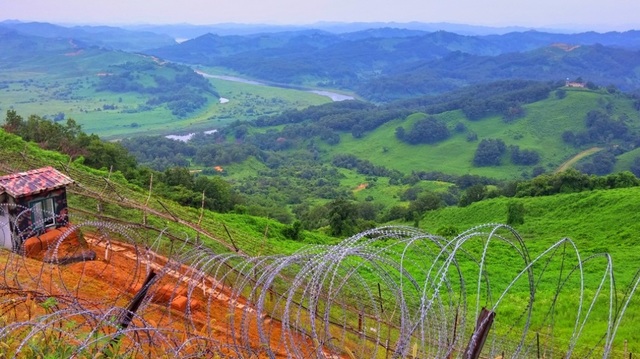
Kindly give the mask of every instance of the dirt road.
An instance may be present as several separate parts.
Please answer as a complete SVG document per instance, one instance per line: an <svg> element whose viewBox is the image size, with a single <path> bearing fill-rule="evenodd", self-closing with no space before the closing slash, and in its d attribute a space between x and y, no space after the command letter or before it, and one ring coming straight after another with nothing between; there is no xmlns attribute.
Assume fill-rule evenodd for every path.
<svg viewBox="0 0 640 359"><path fill-rule="evenodd" d="M583 158L584 158L600 151L604 149L600 147L592 147L577 154L559 166L554 172L555 173L563 172L564 171L571 167L577 162Z"/></svg>

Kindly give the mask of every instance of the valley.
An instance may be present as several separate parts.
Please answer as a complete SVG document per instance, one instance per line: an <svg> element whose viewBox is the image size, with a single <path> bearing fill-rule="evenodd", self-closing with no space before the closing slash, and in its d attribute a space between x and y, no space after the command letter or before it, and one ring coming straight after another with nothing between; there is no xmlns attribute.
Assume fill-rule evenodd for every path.
<svg viewBox="0 0 640 359"><path fill-rule="evenodd" d="M390 357L462 357L482 306L497 313L483 355L522 357L621 357L640 352L637 324L638 240L640 221L636 200L640 186L640 36L638 32L560 34L530 31L466 36L451 32L382 28L337 33L316 29L226 35L205 33L177 43L165 34L125 30L0 22L0 110L5 116L0 132L0 176L50 165L74 179L69 191L70 218L100 255L95 261L69 266L20 260L20 253L0 252L0 261L6 272L53 273L47 286L30 289L36 276L5 277L4 294L27 315L0 310L0 321L9 325L0 338L12 338L0 351L0 356L27 348L35 356L47 351L35 344L40 338L63 356L69 353L111 356L111 349L125 356L200 356L376 358ZM151 299L144 303L129 332L110 318L112 309L126 306L137 291L104 283L108 270L125 279L128 265L138 287L151 267L160 273L150 297L186 300L186 307L172 307L172 301ZM109 261L105 242L127 249L130 259ZM47 323L39 334L26 329L30 322L42 319ZM78 292L107 287L110 299ZM11 204L0 204L1 213L13 211ZM57 328L62 319L78 324ZM87 323L97 320L94 331Z"/></svg>

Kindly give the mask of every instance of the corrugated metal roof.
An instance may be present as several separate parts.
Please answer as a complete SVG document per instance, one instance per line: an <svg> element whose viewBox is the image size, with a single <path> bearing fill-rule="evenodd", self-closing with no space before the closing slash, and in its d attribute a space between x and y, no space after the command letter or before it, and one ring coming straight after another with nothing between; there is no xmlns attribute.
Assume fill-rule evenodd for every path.
<svg viewBox="0 0 640 359"><path fill-rule="evenodd" d="M44 191L56 189L65 186L74 182L74 181L51 166L46 167L23 172L6 175L0 177L0 193L5 192L15 198L39 193Z"/></svg>

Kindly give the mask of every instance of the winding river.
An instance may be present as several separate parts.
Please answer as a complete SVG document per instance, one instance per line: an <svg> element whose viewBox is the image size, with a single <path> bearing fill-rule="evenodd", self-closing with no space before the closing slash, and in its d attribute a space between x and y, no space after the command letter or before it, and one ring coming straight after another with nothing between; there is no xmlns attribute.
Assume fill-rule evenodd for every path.
<svg viewBox="0 0 640 359"><path fill-rule="evenodd" d="M262 86L268 86L284 88L288 88L300 90L316 94L322 96L328 97L335 102L348 100L352 100L355 98L353 96L322 90L312 90L307 88L295 86L285 85L281 85L273 83L260 82L233 76L219 75L214 75L203 72L199 70L195 70L195 72L207 78L211 78L248 84Z"/></svg>
<svg viewBox="0 0 640 359"><path fill-rule="evenodd" d="M311 90L306 88L275 84L255 81L232 76L218 75L213 75L197 70L194 71L206 78L213 78L228 81L238 82L252 85L263 86L269 86L283 88L291 88L308 92L323 96L329 97L334 102L349 100L353 100L355 98L348 95L322 90ZM190 140L196 133L190 133L183 135L168 135L164 137L179 141L186 142ZM229 102L229 99L221 97L219 100L221 104ZM214 130L205 131L204 134L210 134L216 132L215 128Z"/></svg>

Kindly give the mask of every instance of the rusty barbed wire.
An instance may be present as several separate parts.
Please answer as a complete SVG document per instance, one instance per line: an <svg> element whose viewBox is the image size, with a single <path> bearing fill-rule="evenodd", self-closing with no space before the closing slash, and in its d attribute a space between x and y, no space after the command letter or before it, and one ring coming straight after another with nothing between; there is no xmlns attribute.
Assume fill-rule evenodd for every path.
<svg viewBox="0 0 640 359"><path fill-rule="evenodd" d="M94 260L62 264L58 261L43 262L17 253L4 252L0 307L0 341L6 343L5 355L17 357L43 346L80 356L100 352L128 357L185 357L194 356L296 358L356 357L439 358L462 357L480 305L498 313L484 352L490 356L529 357L536 356L533 333L544 332L545 355L568 357L576 353L610 357L616 329L622 318L614 316L630 306L632 296L622 303L614 303L610 260L606 255L582 259L572 241L563 239L532 259L519 235L509 226L490 224L473 228L450 240L422 232L414 228L393 226L369 230L349 238L334 246L310 246L293 254L253 257L233 252L217 253L185 237L174 247L171 255L162 254L165 241L176 241L163 232L153 237L139 235L146 230L104 221L74 221L42 257L51 256L59 259L74 252L65 243L72 231L82 233L77 245L96 252ZM552 319L564 295L575 295L577 289L580 296L574 308L575 325L569 336L555 334ZM158 275L128 328L123 329L118 320L150 271ZM597 259L606 263L602 278L590 297L584 290L584 268ZM614 311L605 327L596 334L604 339L589 349L594 332L586 329L596 308ZM510 275L492 276L487 268L496 266L490 252L510 249ZM536 289L546 284L548 270L558 287L547 307L535 307ZM504 302L522 299L515 316L513 305ZM568 268L559 278L557 268Z"/></svg>
<svg viewBox="0 0 640 359"><path fill-rule="evenodd" d="M0 252L2 272L0 279L0 354L11 358L55 352L61 356L94 357L97 353L117 357L414 358L462 358L482 306L498 313L482 354L486 357L603 357L622 356L614 346L618 330L625 321L625 313L633 304L640 278L637 274L623 296L616 290L611 259L606 253L583 258L573 240L563 238L534 256L514 228L496 223L474 227L450 239L402 226L383 227L359 233L335 245L308 246L288 256L257 249L263 240L233 232L242 253L234 252L226 241L211 233L221 233L223 224L198 224L185 213L172 214L152 200L143 205L147 196L106 177L77 170L61 163L57 166L77 181L70 193L101 205L133 209L180 225L185 230L157 227L149 223L135 223L110 215L108 209L97 207L95 212L78 209L69 214L70 225L59 229L60 235L29 257L21 248ZM157 274L126 329L120 319L150 272ZM41 164L34 156L10 154L0 164L0 171L25 170ZM0 235L32 236L43 223L34 223L34 227L18 234L10 222L1 222ZM26 216L30 209L2 203L0 210ZM206 246L199 236L211 239Z"/></svg>

